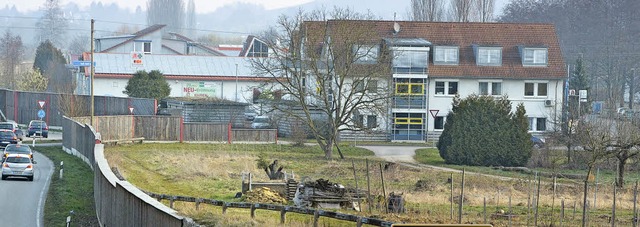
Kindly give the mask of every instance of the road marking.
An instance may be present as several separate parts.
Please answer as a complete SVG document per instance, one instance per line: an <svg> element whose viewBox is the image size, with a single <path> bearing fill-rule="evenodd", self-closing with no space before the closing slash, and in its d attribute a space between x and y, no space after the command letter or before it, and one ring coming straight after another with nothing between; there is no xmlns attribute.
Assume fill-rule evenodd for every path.
<svg viewBox="0 0 640 227"><path fill-rule="evenodd" d="M37 211L36 226L39 227L41 226L41 217L43 217L43 205L46 198L44 197L46 196L45 192L47 192L49 187L49 183L55 166L51 162L51 169L47 177L45 184L40 194ZM41 154L46 159L44 160L49 161L47 157Z"/></svg>

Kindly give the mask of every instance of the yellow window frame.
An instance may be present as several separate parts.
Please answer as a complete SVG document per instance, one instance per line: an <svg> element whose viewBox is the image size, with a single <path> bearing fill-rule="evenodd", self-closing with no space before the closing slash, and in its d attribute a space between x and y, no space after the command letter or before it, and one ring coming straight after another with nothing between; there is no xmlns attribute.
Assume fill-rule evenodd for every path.
<svg viewBox="0 0 640 227"><path fill-rule="evenodd" d="M396 94L401 95L424 95L424 84L420 83L396 83L396 91L395 89ZM401 86L405 86L407 87L407 91L405 92L399 92L399 87ZM416 87L420 87L420 89L419 93L417 92L413 92L414 85Z"/></svg>
<svg viewBox="0 0 640 227"><path fill-rule="evenodd" d="M395 118L394 121L395 124L401 124L418 125L422 125L423 123L423 119L421 118Z"/></svg>

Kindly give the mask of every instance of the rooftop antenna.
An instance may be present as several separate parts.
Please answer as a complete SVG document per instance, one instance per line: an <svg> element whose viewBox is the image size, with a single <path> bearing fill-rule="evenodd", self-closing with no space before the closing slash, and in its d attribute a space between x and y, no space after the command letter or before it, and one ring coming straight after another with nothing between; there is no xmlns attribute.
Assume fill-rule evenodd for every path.
<svg viewBox="0 0 640 227"><path fill-rule="evenodd" d="M394 23L393 27L394 33L394 35L397 35L398 34L400 30L400 26L396 21L396 14L394 11L394 20L393 18Z"/></svg>

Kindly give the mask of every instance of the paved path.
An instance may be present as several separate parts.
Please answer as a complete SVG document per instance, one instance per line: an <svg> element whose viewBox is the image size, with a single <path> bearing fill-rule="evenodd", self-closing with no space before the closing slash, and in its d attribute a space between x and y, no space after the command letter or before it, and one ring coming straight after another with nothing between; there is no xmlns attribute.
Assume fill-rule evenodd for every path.
<svg viewBox="0 0 640 227"><path fill-rule="evenodd" d="M359 147L373 151L377 157L380 157L390 162L400 162L413 163L417 163L414 158L415 154L415 150L422 148L426 148L427 147L405 146L357 146Z"/></svg>

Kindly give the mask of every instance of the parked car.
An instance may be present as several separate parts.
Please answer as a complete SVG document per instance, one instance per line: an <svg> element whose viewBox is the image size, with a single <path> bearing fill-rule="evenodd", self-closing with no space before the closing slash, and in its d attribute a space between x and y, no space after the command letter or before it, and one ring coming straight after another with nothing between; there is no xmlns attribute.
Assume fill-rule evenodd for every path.
<svg viewBox="0 0 640 227"><path fill-rule="evenodd" d="M22 141L24 138L24 132L20 127L15 121L10 120L5 122L0 122L0 129L4 129L11 130L18 138L18 139Z"/></svg>
<svg viewBox="0 0 640 227"><path fill-rule="evenodd" d="M6 129L0 129L0 147L5 147L10 144L17 144L19 140L14 132L10 130Z"/></svg>
<svg viewBox="0 0 640 227"><path fill-rule="evenodd" d="M3 155L5 158L12 154L21 154L30 158L33 159L33 152L29 146L28 145L20 144L9 144L4 148Z"/></svg>
<svg viewBox="0 0 640 227"><path fill-rule="evenodd" d="M532 144L533 142L533 147L537 149L544 147L545 142L540 138L532 135L531 138Z"/></svg>
<svg viewBox="0 0 640 227"><path fill-rule="evenodd" d="M244 113L245 120L248 121L253 121L254 119L257 115L256 111L255 110L251 108L247 108Z"/></svg>
<svg viewBox="0 0 640 227"><path fill-rule="evenodd" d="M29 181L33 181L34 175L34 164L37 163L30 158L24 155L20 154L11 154L6 157L2 165L2 172L1 179L5 180L9 177L26 177Z"/></svg>
<svg viewBox="0 0 640 227"><path fill-rule="evenodd" d="M34 135L39 135L45 138L48 138L48 126L45 121L39 120L31 120L29 124L27 134L28 137L32 137Z"/></svg>
<svg viewBox="0 0 640 227"><path fill-rule="evenodd" d="M266 129L271 127L271 122L269 117L267 116L256 116L253 120L251 126L251 128L256 129Z"/></svg>

